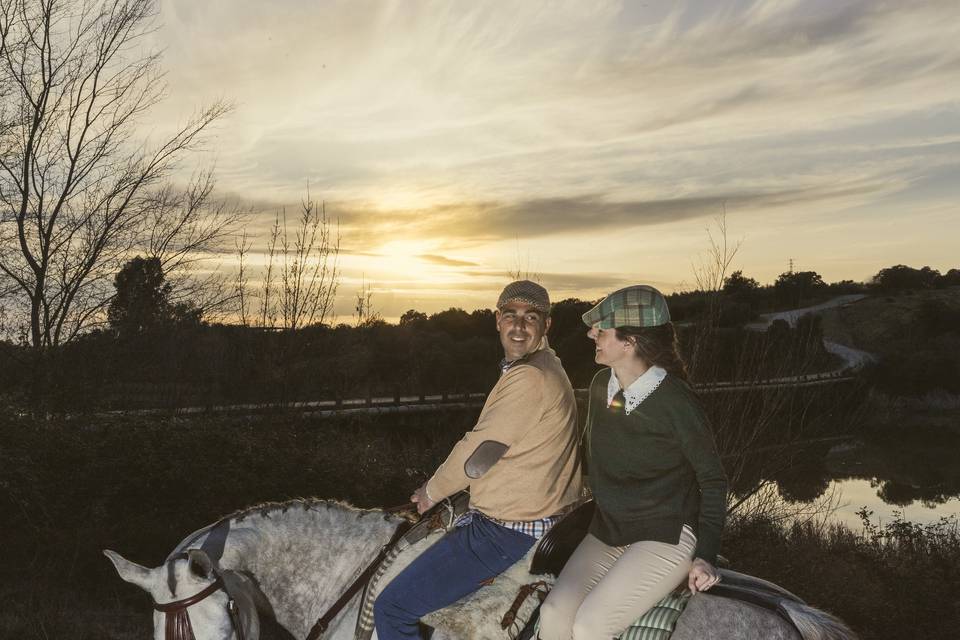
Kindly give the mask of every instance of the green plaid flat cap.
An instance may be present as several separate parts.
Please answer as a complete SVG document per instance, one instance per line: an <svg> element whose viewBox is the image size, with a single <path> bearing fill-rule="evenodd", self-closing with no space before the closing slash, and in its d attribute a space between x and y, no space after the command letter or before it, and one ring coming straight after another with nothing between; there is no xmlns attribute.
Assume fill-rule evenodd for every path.
<svg viewBox="0 0 960 640"><path fill-rule="evenodd" d="M587 326L608 329L627 326L634 327L651 327L665 324L670 321L669 311L663 295L655 288L645 285L634 285L611 293L598 304L583 315L582 319Z"/></svg>
<svg viewBox="0 0 960 640"><path fill-rule="evenodd" d="M528 280L519 280L511 283L505 287L498 300L497 305L497 309L502 309L508 302L515 301L521 302L530 306L544 314L550 314L550 305L549 296L545 288L538 284Z"/></svg>

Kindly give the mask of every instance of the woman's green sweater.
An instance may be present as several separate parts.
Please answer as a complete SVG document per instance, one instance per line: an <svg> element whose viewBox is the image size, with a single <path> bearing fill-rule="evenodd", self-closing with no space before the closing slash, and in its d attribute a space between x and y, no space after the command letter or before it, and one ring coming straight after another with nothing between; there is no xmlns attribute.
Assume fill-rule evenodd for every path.
<svg viewBox="0 0 960 640"><path fill-rule="evenodd" d="M605 368L591 382L587 432L589 480L597 508L589 532L607 545L621 546L648 539L677 545L684 524L689 524L697 536L696 557L715 563L725 518L727 484L712 433L698 400L686 383L668 374L656 389L629 414L607 408L607 387L612 371Z"/></svg>

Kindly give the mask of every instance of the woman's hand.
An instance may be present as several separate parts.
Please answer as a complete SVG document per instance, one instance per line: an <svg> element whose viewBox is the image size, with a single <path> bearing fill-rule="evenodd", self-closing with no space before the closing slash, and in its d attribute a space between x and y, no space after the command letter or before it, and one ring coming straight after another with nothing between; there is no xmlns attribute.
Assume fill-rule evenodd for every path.
<svg viewBox="0 0 960 640"><path fill-rule="evenodd" d="M717 569L710 563L700 558L695 558L689 573L688 582L688 588L694 593L708 590L720 580L720 575Z"/></svg>

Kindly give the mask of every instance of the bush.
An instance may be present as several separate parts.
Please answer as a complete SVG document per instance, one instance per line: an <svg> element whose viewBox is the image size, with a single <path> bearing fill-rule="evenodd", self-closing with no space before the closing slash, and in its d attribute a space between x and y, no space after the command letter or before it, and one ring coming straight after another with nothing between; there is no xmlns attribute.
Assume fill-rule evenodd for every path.
<svg viewBox="0 0 960 640"><path fill-rule="evenodd" d="M864 529L859 533L840 525L818 526L808 522L787 524L752 518L733 518L725 534L723 554L730 559L735 570L766 578L801 596L812 605L838 615L865 639L954 638L956 621L960 620L960 600L952 596L960 587L960 528L955 517L927 525L908 522L900 515L882 526L871 523L869 511L861 513Z"/></svg>
<svg viewBox="0 0 960 640"><path fill-rule="evenodd" d="M872 284L878 289L883 292L908 290L929 289L934 287L942 276L938 271L927 266L916 269L901 264L882 269L872 278Z"/></svg>
<svg viewBox="0 0 960 640"><path fill-rule="evenodd" d="M886 394L899 397L921 395L940 390L950 393L960 393L960 336L954 333L942 335L913 350L904 349L892 354L884 355L878 364L865 371L869 381Z"/></svg>

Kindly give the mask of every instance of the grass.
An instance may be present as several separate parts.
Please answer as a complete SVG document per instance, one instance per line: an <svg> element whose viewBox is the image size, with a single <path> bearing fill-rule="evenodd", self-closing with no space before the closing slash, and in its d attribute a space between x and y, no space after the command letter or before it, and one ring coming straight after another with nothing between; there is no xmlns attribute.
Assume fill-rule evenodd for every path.
<svg viewBox="0 0 960 640"><path fill-rule="evenodd" d="M960 600L956 596L960 583L960 528L956 519L944 519L935 524L920 525L897 518L882 525L873 522L867 510L860 513L864 526L860 532L837 524L820 525L809 522L786 524L755 518L737 518L730 523L724 539L724 555L730 558L734 569L766 578L796 593L813 605L840 616L865 640L912 638L956 638L960 614Z"/></svg>

